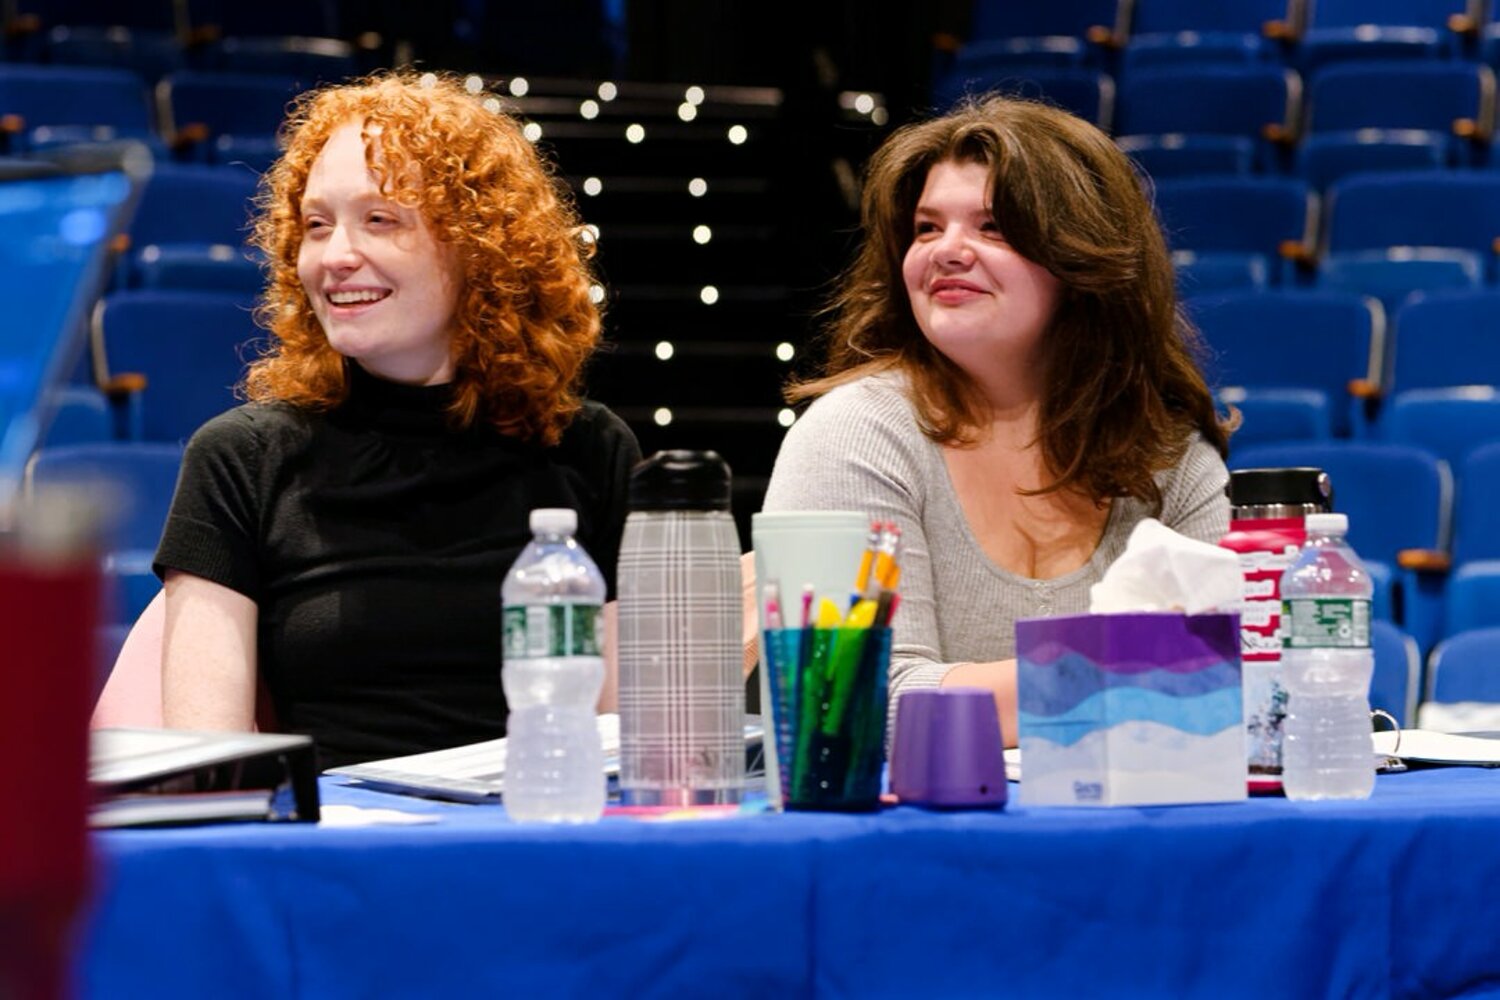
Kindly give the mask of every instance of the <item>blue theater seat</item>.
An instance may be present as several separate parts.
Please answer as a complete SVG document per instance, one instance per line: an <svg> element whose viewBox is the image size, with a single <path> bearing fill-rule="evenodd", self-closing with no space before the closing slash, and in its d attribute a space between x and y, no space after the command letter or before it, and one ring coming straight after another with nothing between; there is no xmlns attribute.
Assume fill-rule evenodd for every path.
<svg viewBox="0 0 1500 1000"><path fill-rule="evenodd" d="M41 449L28 464L24 488L31 492L67 484L84 488L104 503L109 531L105 545L103 568L109 584L109 622L131 623L160 588L150 566L175 489L183 449L177 444L133 442L108 442Z"/></svg>
<svg viewBox="0 0 1500 1000"><path fill-rule="evenodd" d="M1038 65L1075 65L1088 61L1100 45L1112 43L1120 34L1123 13L1120 0L1057 0L1047 3L1018 3L1013 0L976 0L972 7L969 40L959 54L959 60L977 63L989 57L1001 57L1012 63L1023 59Z"/></svg>
<svg viewBox="0 0 1500 1000"><path fill-rule="evenodd" d="M1314 0L1295 53L1298 66L1307 73L1329 63L1347 60L1405 59L1427 60L1451 57L1462 51L1464 36L1478 30L1471 15L1469 0Z"/></svg>
<svg viewBox="0 0 1500 1000"><path fill-rule="evenodd" d="M1395 314L1388 360L1388 384L1391 394L1416 389L1476 384L1500 385L1500 291L1492 289L1432 293L1413 298Z"/></svg>
<svg viewBox="0 0 1500 1000"><path fill-rule="evenodd" d="M1250 388L1240 386L1229 386L1218 389L1215 395L1221 406L1232 406L1241 414L1242 422L1233 435L1232 444L1235 448L1292 441L1325 441L1332 437L1332 415L1328 397L1324 392L1310 389Z"/></svg>
<svg viewBox="0 0 1500 1000"><path fill-rule="evenodd" d="M1500 560L1500 518L1496 518L1496 510L1500 508L1500 441L1479 446L1470 451L1458 471L1458 492L1453 549L1454 562L1463 567L1479 561Z"/></svg>
<svg viewBox="0 0 1500 1000"><path fill-rule="evenodd" d="M1332 422L1332 432L1347 437L1362 420L1363 402L1380 383L1385 327L1383 310L1373 301L1359 295L1331 292L1271 291L1263 292L1233 292L1187 299L1186 310L1201 332L1209 352L1204 366L1212 385L1252 390L1299 390L1315 392L1323 401L1323 412ZM1247 425L1255 412L1247 412Z"/></svg>
<svg viewBox="0 0 1500 1000"><path fill-rule="evenodd" d="M260 272L245 246L257 183L256 175L246 168L192 164L161 164L155 169L144 190L141 203L129 231L132 248L123 263L125 284L145 288L219 290L254 295L262 285Z"/></svg>
<svg viewBox="0 0 1500 1000"><path fill-rule="evenodd" d="M1382 410L1379 421L1382 436L1389 441L1424 448L1446 461L1455 473L1461 470L1469 454L1477 448L1500 440L1500 394L1493 385L1477 385L1449 388L1408 390L1395 395Z"/></svg>
<svg viewBox="0 0 1500 1000"><path fill-rule="evenodd" d="M997 63L981 69L961 68L956 70L934 85L934 104L940 108L950 107L964 96L996 92L1046 102L1062 108L1108 131L1113 113L1115 94L1114 82L1108 75L1098 70L1075 67L1010 67Z"/></svg>
<svg viewBox="0 0 1500 1000"><path fill-rule="evenodd" d="M1415 726L1416 706L1421 687L1419 650L1415 641L1390 622L1377 620L1371 623L1371 643L1374 660L1374 668L1369 695L1370 708L1386 711L1396 719L1398 726Z"/></svg>
<svg viewBox="0 0 1500 1000"><path fill-rule="evenodd" d="M1276 61L1281 57L1281 49L1297 32L1295 11L1290 11L1288 0L1239 0L1233 3L1204 3L1199 0L1145 0L1136 4L1132 13L1130 35L1121 57L1125 75L1154 67Z"/></svg>
<svg viewBox="0 0 1500 1000"><path fill-rule="evenodd" d="M1288 245L1300 248L1312 245L1317 217L1315 196L1301 179L1276 177L1216 177L1159 181L1155 186L1156 208L1172 251L1188 250L1198 254L1237 254L1246 262L1257 261L1276 283Z"/></svg>
<svg viewBox="0 0 1500 1000"><path fill-rule="evenodd" d="M1251 152L1257 169L1268 170L1278 165L1282 150L1294 137L1300 112L1300 86L1294 72L1272 65L1161 68L1137 72L1121 80L1115 120L1115 132L1122 137L1173 135L1220 136Z"/></svg>
<svg viewBox="0 0 1500 1000"><path fill-rule="evenodd" d="M9 143L0 152L16 153L59 145L117 139L134 139L150 144L157 143L144 81L130 70L97 67L13 65L0 64L0 116L12 116L6 128L14 130L0 133L0 143Z"/></svg>
<svg viewBox="0 0 1500 1000"><path fill-rule="evenodd" d="M1466 62L1405 61L1378 61L1339 64L1322 69L1308 82L1307 131L1310 135L1340 134L1353 137L1368 129L1425 131L1444 141L1453 163L1468 164L1480 161L1494 128L1495 76L1487 66ZM1373 152L1373 144L1365 142L1365 152Z"/></svg>
<svg viewBox="0 0 1500 1000"><path fill-rule="evenodd" d="M126 372L144 376L146 386L141 390L142 438L148 441L183 442L207 419L237 404L234 390L263 335L252 319L249 301L239 296L188 291L126 291L107 296L96 310L92 333L99 383L114 386Z"/></svg>

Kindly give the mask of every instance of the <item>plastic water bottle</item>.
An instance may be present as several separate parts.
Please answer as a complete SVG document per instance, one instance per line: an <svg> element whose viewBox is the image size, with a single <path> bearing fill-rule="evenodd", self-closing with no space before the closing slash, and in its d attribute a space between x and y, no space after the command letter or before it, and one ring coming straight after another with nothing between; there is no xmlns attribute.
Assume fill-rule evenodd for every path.
<svg viewBox="0 0 1500 1000"><path fill-rule="evenodd" d="M1373 587L1367 572L1345 540L1348 526L1346 514L1309 514L1305 520L1307 539L1295 563L1286 572L1281 580L1283 653L1282 666L1288 699L1283 750L1283 783L1288 799L1364 798L1370 795L1375 778L1368 696L1374 662L1370 646L1370 603Z"/></svg>
<svg viewBox="0 0 1500 1000"><path fill-rule="evenodd" d="M534 536L512 566L503 584L504 652L502 680L509 707L503 798L508 812L514 820L582 823L598 820L605 802L605 780L595 706L604 680L602 608L607 586L597 566L572 536L577 526L576 512L570 509L533 509L529 525Z"/></svg>

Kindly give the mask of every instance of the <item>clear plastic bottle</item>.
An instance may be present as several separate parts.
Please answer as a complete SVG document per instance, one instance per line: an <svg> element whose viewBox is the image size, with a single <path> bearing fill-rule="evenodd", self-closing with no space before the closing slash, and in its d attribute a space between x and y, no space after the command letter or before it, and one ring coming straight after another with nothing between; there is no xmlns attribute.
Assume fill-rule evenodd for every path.
<svg viewBox="0 0 1500 1000"><path fill-rule="evenodd" d="M1281 579L1283 652L1282 667L1288 700L1283 750L1283 783L1288 799L1352 799L1370 796L1375 777L1368 695L1374 665L1370 641L1370 601L1373 588L1369 575L1345 540L1348 526L1346 514L1309 514L1305 520L1307 539L1298 557Z"/></svg>
<svg viewBox="0 0 1500 1000"><path fill-rule="evenodd" d="M605 802L603 755L596 720L596 704L604 678L602 609L607 587L597 566L573 537L578 521L572 509L535 509L529 515L534 537L512 565L503 585L504 653L502 680L509 707L503 799L510 817L518 821L589 822L599 819Z"/></svg>

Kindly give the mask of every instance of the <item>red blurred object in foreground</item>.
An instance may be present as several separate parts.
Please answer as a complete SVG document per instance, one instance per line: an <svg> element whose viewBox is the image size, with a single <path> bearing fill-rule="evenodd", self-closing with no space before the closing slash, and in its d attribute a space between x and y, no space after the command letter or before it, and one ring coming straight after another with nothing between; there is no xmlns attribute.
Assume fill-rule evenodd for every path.
<svg viewBox="0 0 1500 1000"><path fill-rule="evenodd" d="M47 1000L67 995L73 922L86 898L89 882L87 819L89 805L87 725L100 592L97 556L87 552L62 561L33 562L8 553L0 554L0 635L5 635L4 691L0 693L0 998Z"/></svg>

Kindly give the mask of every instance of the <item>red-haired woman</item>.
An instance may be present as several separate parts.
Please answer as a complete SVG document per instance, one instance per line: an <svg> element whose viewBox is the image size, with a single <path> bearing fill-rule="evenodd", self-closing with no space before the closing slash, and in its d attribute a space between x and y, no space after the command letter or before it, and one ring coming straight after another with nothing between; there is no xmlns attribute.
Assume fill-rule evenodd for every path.
<svg viewBox="0 0 1500 1000"><path fill-rule="evenodd" d="M264 177L253 241L266 256L270 279L257 316L271 334L270 348L249 368L244 387L250 402L210 421L192 439L155 563L165 582L166 622L162 662L163 716L170 727L248 730L255 720L257 686L264 685L280 729L314 735L325 766L457 745L503 735L506 710L501 684L500 582L529 538L528 513L536 507L575 507L581 541L613 584L629 470L640 455L634 436L615 415L577 395L581 370L599 340L600 320L577 218L557 182L513 120L449 77L393 74L315 92L298 100L284 128L285 152Z"/></svg>

